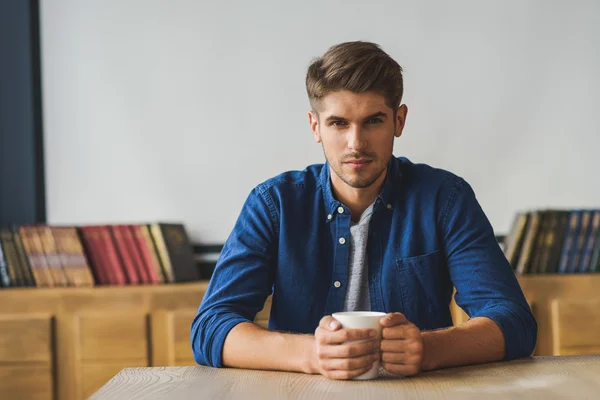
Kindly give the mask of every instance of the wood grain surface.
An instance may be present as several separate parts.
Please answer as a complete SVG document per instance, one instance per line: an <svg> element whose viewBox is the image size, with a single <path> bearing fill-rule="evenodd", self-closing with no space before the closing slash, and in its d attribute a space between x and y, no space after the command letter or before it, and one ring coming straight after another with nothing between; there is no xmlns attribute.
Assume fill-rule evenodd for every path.
<svg viewBox="0 0 600 400"><path fill-rule="evenodd" d="M542 399L546 400L567 398L596 399L600 397L600 356L568 356L564 357L534 357L505 362L455 368L422 373L414 377L404 378L385 374L373 381L333 381L321 376L294 373L232 369L219 369L201 366L182 367L126 368L115 376L90 398L95 400L118 399L252 399L374 399L378 400L391 399Z"/></svg>

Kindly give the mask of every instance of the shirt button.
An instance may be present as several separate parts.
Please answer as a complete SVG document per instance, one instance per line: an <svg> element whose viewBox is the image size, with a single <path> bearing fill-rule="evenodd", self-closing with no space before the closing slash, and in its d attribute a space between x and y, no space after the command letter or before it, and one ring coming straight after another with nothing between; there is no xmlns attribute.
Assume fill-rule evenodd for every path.
<svg viewBox="0 0 600 400"><path fill-rule="evenodd" d="M341 282L337 281L335 281L334 284L335 287L338 288L341 286Z"/></svg>
<svg viewBox="0 0 600 400"><path fill-rule="evenodd" d="M343 245L343 243L344 245L346 241L345 238L341 237L340 239L339 237L339 243Z"/></svg>
<svg viewBox="0 0 600 400"><path fill-rule="evenodd" d="M327 217L328 220L331 220L332 219L332 215L330 213Z"/></svg>
<svg viewBox="0 0 600 400"><path fill-rule="evenodd" d="M343 214L344 212L344 208L342 207L338 207L338 210L337 208L338 213Z"/></svg>
<svg viewBox="0 0 600 400"><path fill-rule="evenodd" d="M386 208L387 206L387 209L391 209L390 210L392 209L392 205L391 204L387 204Z"/></svg>

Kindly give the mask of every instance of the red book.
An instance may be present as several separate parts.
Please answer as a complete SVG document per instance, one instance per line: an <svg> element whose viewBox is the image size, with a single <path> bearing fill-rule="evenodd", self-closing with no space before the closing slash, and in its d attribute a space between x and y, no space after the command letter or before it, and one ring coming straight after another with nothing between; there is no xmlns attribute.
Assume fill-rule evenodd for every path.
<svg viewBox="0 0 600 400"><path fill-rule="evenodd" d="M143 236L143 234L141 231L141 226L137 225L132 225L130 226L133 237L135 243L141 259L143 265L146 269L147 274L151 283L159 283L160 279L157 272L160 267L155 265L156 260L152 258L151 254L146 241Z"/></svg>
<svg viewBox="0 0 600 400"><path fill-rule="evenodd" d="M97 284L106 285L112 284L110 277L110 272L107 264L104 258L102 245L99 234L95 226L84 226L80 228L81 237L85 247L88 258L92 265L92 269L94 273Z"/></svg>
<svg viewBox="0 0 600 400"><path fill-rule="evenodd" d="M123 270L127 278L127 283L132 284L139 284L140 280L134 260L129 251L127 242L123 235L119 226L114 225L106 228L109 232L114 244L115 252L122 261Z"/></svg>
<svg viewBox="0 0 600 400"><path fill-rule="evenodd" d="M146 269L141 256L136 245L130 226L126 225L117 226L124 240L128 251L133 261L137 273L140 278L141 283L147 284L152 283Z"/></svg>
<svg viewBox="0 0 600 400"><path fill-rule="evenodd" d="M102 247L102 253L107 265L107 268L110 273L111 282L121 285L129 283L126 275L124 272L124 268L112 238L110 230L108 226L99 226L95 228L99 234L100 240Z"/></svg>

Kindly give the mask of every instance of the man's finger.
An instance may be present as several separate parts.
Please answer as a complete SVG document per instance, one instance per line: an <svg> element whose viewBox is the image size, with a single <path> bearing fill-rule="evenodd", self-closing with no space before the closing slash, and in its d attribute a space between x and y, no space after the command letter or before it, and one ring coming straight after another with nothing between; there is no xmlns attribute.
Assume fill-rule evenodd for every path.
<svg viewBox="0 0 600 400"><path fill-rule="evenodd" d="M323 317L320 321L319 327L329 331L335 331L341 328L342 326L340 322L335 319L330 315Z"/></svg>
<svg viewBox="0 0 600 400"><path fill-rule="evenodd" d="M381 342L381 352L399 353L420 354L423 352L423 345L421 341L417 340L408 339L394 340L383 339Z"/></svg>
<svg viewBox="0 0 600 400"><path fill-rule="evenodd" d="M380 324L385 327L389 327L402 324L409 323L408 319L404 316L404 314L397 312L394 313L390 313L384 317L383 316L380 320Z"/></svg>
<svg viewBox="0 0 600 400"><path fill-rule="evenodd" d="M320 344L342 344L347 342L365 340L374 339L376 336L376 332L371 329L338 329L340 330L323 335L320 339Z"/></svg>
<svg viewBox="0 0 600 400"><path fill-rule="evenodd" d="M420 360L420 356L415 354L405 353L397 353L383 352L381 355L382 362L393 364L403 364L408 365L417 364Z"/></svg>
<svg viewBox="0 0 600 400"><path fill-rule="evenodd" d="M408 353L410 349L409 345L411 341L400 339L395 340L383 339L381 342L380 348L382 352L399 353Z"/></svg>
<svg viewBox="0 0 600 400"><path fill-rule="evenodd" d="M356 370L349 370L351 371L343 370L330 370L325 372L325 376L330 379L340 380L344 380L351 379L355 377L359 376L369 371L371 367L366 367Z"/></svg>
<svg viewBox="0 0 600 400"><path fill-rule="evenodd" d="M387 339L405 339L414 337L420 333L419 329L413 324L402 324L391 327L386 327L382 329L382 338Z"/></svg>
<svg viewBox="0 0 600 400"><path fill-rule="evenodd" d="M371 353L359 357L349 358L328 358L320 360L320 365L322 369L329 370L352 370L370 367L372 367L374 362L380 358L379 354Z"/></svg>
<svg viewBox="0 0 600 400"><path fill-rule="evenodd" d="M319 347L318 352L319 358L348 358L357 357L374 353L375 352L379 352L379 341L374 340L371 340L359 343L336 345L324 345Z"/></svg>
<svg viewBox="0 0 600 400"><path fill-rule="evenodd" d="M411 376L417 374L420 370L419 365L407 365L390 363L386 362L382 362L382 367L387 371L393 374L404 376Z"/></svg>

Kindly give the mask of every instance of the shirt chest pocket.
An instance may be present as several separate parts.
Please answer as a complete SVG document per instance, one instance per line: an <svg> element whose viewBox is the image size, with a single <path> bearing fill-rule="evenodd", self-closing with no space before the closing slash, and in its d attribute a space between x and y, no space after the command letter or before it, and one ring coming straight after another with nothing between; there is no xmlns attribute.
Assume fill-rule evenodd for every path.
<svg viewBox="0 0 600 400"><path fill-rule="evenodd" d="M396 263L398 282L402 295L402 300L406 310L414 314L431 313L438 311L447 311L452 292L452 286L450 281L448 272L442 252L439 250L423 255L397 259Z"/></svg>

